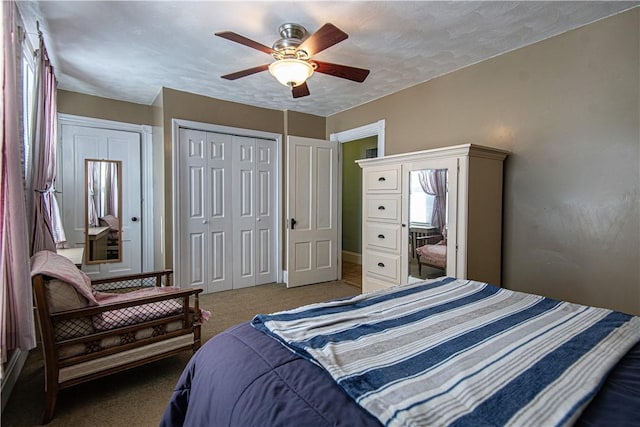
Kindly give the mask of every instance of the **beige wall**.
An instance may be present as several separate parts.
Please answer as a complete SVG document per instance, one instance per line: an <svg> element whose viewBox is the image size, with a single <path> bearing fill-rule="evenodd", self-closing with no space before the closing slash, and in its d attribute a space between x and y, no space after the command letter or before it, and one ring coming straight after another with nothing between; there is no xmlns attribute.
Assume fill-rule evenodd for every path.
<svg viewBox="0 0 640 427"><path fill-rule="evenodd" d="M503 228L503 284L509 288L640 314L640 9L630 11L458 71L327 118L327 134L386 119L386 155L469 142L506 149L512 152L505 165L504 223Z"/></svg>
<svg viewBox="0 0 640 427"><path fill-rule="evenodd" d="M68 114L80 116L144 125L151 125L153 122L153 112L151 106L98 97L75 92L66 91L61 89L57 91L57 102L58 112Z"/></svg>
<svg viewBox="0 0 640 427"><path fill-rule="evenodd" d="M326 122L326 118L309 114L301 113L293 111L285 111L286 117L286 129L287 135L298 136L321 139L325 139Z"/></svg>

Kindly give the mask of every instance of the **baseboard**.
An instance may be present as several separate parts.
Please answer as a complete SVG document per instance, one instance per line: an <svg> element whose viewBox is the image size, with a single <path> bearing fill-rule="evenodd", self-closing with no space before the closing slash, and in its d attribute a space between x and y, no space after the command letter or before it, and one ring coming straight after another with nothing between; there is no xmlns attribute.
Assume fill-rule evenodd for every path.
<svg viewBox="0 0 640 427"><path fill-rule="evenodd" d="M349 262L357 264L362 264L362 256L361 254L343 250L342 253L342 257L343 261Z"/></svg>
<svg viewBox="0 0 640 427"><path fill-rule="evenodd" d="M1 397L1 405L2 411L4 411L6 404L15 385L21 372L29 353L28 351L17 350L12 353L6 365L6 369L2 381L1 389L0 393Z"/></svg>

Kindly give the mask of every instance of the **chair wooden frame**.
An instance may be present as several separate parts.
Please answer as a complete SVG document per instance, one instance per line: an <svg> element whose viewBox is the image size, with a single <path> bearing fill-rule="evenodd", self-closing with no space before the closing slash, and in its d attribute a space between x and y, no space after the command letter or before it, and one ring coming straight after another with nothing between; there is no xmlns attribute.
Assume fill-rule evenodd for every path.
<svg viewBox="0 0 640 427"><path fill-rule="evenodd" d="M43 423L48 423L53 417L59 390L174 355L186 350L196 351L200 346L200 313L198 295L203 289L192 289L141 297L125 301L51 313L47 298L46 283L54 278L38 274L32 277L33 291L37 310L44 355L46 400ZM62 322L85 321L115 310L134 310L141 305L171 303L178 304L182 305L180 312L111 329L96 331L79 336L56 338L56 326ZM92 288L105 292L127 292L145 287L170 286L172 270L160 271L91 281ZM62 346L73 346L87 349L79 354L65 357L59 353ZM152 336L144 336L140 339L123 340L122 336L135 337L137 333L154 327ZM105 339L121 343L102 348ZM174 326L167 332L167 324L177 325L180 321L182 326Z"/></svg>
<svg viewBox="0 0 640 427"><path fill-rule="evenodd" d="M446 264L437 264L431 263L422 258L418 250L419 249L424 246L434 246L438 244L443 241L443 237L440 233L436 235L431 235L427 236L417 237L416 240L415 256L417 260L419 272L418 274L421 275L422 266L423 264L434 268L441 269L446 271Z"/></svg>

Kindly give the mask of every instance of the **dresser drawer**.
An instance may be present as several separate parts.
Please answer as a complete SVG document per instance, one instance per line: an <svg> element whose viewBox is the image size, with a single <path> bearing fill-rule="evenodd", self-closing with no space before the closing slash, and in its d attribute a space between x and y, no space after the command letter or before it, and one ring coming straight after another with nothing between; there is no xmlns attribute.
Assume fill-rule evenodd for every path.
<svg viewBox="0 0 640 427"><path fill-rule="evenodd" d="M370 196L366 198L366 216L367 220L375 220L390 221L400 223L400 211L401 195L392 196Z"/></svg>
<svg viewBox="0 0 640 427"><path fill-rule="evenodd" d="M367 275L376 278L391 282L392 284L396 285L400 284L400 255L388 255L372 251L368 251L366 258L366 262L364 267Z"/></svg>
<svg viewBox="0 0 640 427"><path fill-rule="evenodd" d="M362 286L362 293L371 292L381 290L386 290L392 287L397 285L397 284L386 281L375 279L370 277L364 276Z"/></svg>
<svg viewBox="0 0 640 427"><path fill-rule="evenodd" d="M385 192L386 193L400 193L401 189L400 166L392 166L394 167L375 168L368 169L364 171L364 191L367 193Z"/></svg>
<svg viewBox="0 0 640 427"><path fill-rule="evenodd" d="M366 222L364 228L366 247L368 249L392 251L397 254L400 254L401 228L399 224L387 224L371 222Z"/></svg>

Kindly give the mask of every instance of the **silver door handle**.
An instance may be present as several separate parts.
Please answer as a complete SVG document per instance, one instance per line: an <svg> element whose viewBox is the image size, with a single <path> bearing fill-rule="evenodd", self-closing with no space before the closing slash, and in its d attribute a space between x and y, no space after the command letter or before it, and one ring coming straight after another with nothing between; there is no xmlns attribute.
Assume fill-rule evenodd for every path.
<svg viewBox="0 0 640 427"><path fill-rule="evenodd" d="M202 222L203 224L207 224L209 222L207 220L203 220Z"/></svg>

